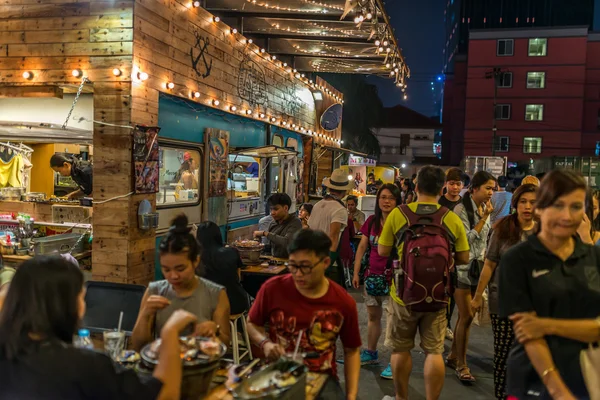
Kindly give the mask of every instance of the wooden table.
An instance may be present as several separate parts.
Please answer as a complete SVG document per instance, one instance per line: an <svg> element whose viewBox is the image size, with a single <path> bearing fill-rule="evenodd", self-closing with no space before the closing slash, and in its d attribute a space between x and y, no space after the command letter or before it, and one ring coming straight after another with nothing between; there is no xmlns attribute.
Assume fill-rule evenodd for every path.
<svg viewBox="0 0 600 400"><path fill-rule="evenodd" d="M309 372L307 377L306 394L306 400L314 400L318 399L320 393L327 382L330 375ZM233 396L232 396L224 385L220 385L214 389L206 396L204 400L233 400Z"/></svg>
<svg viewBox="0 0 600 400"><path fill-rule="evenodd" d="M23 256L11 255L3 255L2 258L5 264L10 266L22 264L21 263L34 257L27 255ZM74 255L74 258L78 260L91 256L92 252L91 250L78 254Z"/></svg>
<svg viewBox="0 0 600 400"><path fill-rule="evenodd" d="M253 297L256 297L258 291L264 282L272 277L287 273L287 267L284 265L268 265L268 260L275 260L279 262L287 262L287 259L276 258L268 256L260 256L265 260L262 264L256 265L248 266L240 271L240 276L242 285L248 294Z"/></svg>

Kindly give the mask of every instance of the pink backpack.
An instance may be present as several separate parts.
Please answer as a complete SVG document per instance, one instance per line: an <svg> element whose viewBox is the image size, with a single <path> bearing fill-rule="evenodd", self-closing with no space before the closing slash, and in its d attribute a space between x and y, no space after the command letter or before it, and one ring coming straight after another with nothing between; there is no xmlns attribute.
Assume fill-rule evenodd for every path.
<svg viewBox="0 0 600 400"><path fill-rule="evenodd" d="M436 205L419 204L415 213L406 204L398 207L409 223L396 234L399 238L398 245L403 244L403 250L396 287L398 297L415 312L435 312L448 306L449 296L453 293L454 289L450 273L454 267L452 248L447 229L442 225L443 218L450 211L443 206L438 209Z"/></svg>

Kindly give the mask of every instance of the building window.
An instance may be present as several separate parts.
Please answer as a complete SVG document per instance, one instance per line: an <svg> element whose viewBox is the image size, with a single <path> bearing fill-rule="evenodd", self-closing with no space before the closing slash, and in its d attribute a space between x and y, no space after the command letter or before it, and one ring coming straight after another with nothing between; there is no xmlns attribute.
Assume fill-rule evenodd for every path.
<svg viewBox="0 0 600 400"><path fill-rule="evenodd" d="M544 105L540 104L528 104L526 105L525 116L525 120L528 121L542 121L543 119Z"/></svg>
<svg viewBox="0 0 600 400"><path fill-rule="evenodd" d="M200 168L201 164L200 152L190 149L173 147L160 145L159 150L159 185L160 189L156 197L156 201L158 208L171 205L193 205L199 203L199 197L200 179L201 173Z"/></svg>
<svg viewBox="0 0 600 400"><path fill-rule="evenodd" d="M505 136L501 136L496 138L496 142L495 151L498 152L508 152L509 150L509 137Z"/></svg>
<svg viewBox="0 0 600 400"><path fill-rule="evenodd" d="M497 55L500 56L513 56L514 52L514 40L512 39L499 39L497 42Z"/></svg>
<svg viewBox="0 0 600 400"><path fill-rule="evenodd" d="M512 86L512 80L513 76L512 72L504 72L499 76L498 81L498 87L501 88L511 88Z"/></svg>
<svg viewBox="0 0 600 400"><path fill-rule="evenodd" d="M541 89L545 88L545 72L528 72L527 75L527 88L530 89Z"/></svg>
<svg viewBox="0 0 600 400"><path fill-rule="evenodd" d="M509 104L500 104L496 105L496 119L501 120L509 120L511 117L511 105Z"/></svg>
<svg viewBox="0 0 600 400"><path fill-rule="evenodd" d="M542 149L542 138L540 137L526 137L524 138L523 147L523 153L537 154L541 153Z"/></svg>
<svg viewBox="0 0 600 400"><path fill-rule="evenodd" d="M546 56L547 54L547 39L535 38L531 39L529 39L528 54L530 56Z"/></svg>

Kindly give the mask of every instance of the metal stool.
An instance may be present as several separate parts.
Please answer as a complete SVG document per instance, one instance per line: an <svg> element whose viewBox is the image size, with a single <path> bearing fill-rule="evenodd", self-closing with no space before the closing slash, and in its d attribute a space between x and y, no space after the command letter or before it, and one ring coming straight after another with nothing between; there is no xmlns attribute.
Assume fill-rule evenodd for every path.
<svg viewBox="0 0 600 400"><path fill-rule="evenodd" d="M253 358L247 326L246 317L246 313L240 313L242 314L230 315L230 322L232 347L234 362L235 364L239 364L241 359L247 355L251 361ZM241 320L242 328L242 332L244 343L243 349L246 350L240 355L240 344L238 339L238 335L237 324L238 320Z"/></svg>

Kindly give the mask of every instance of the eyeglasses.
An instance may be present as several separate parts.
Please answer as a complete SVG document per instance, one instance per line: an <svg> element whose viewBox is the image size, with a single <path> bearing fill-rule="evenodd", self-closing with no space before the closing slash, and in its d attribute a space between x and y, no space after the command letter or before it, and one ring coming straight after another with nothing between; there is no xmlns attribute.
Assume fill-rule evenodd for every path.
<svg viewBox="0 0 600 400"><path fill-rule="evenodd" d="M313 269L319 265L326 257L322 257L322 258L318 260L315 264L311 265L297 265L289 263L285 264L290 273L295 274L299 269L301 274L302 275L306 275L311 273Z"/></svg>
<svg viewBox="0 0 600 400"><path fill-rule="evenodd" d="M396 197L392 196L380 196L380 200L387 201L387 200L391 201L395 201L396 199Z"/></svg>

